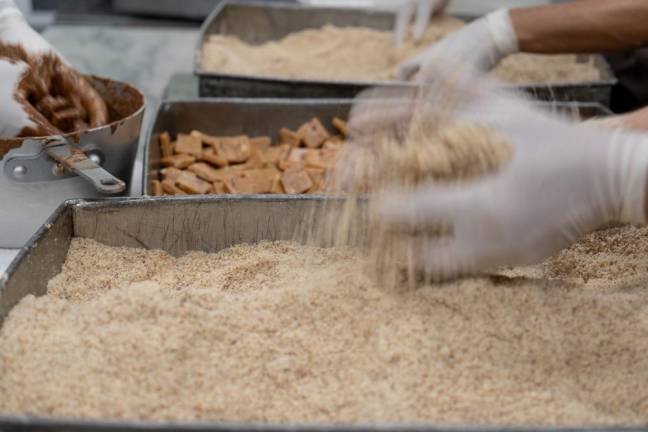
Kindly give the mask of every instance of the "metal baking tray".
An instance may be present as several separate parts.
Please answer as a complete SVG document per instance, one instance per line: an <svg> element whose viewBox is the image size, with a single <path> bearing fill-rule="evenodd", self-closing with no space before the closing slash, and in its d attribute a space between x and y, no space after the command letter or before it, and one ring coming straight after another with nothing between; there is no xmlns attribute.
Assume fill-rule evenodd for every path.
<svg viewBox="0 0 648 432"><path fill-rule="evenodd" d="M304 197L289 200L269 196L256 198L236 197L174 198L156 199L132 199L93 202L81 200L69 201L63 204L20 252L5 274L0 276L0 325L13 306L27 295L39 296L45 293L48 280L60 272L73 237L90 238L111 246L139 247L164 250L176 256L195 250L213 252L242 242L253 243L262 240L290 240L296 227L303 223L305 214L339 201L324 198ZM368 431L391 432L401 431L420 432L493 432L497 431L522 432L648 431L648 428L571 428L471 427L432 425L335 425L313 424L308 425L223 423L162 423L129 421L119 422L108 419L81 420L27 416L15 417L0 414L0 431L9 432L65 432L169 432L176 431L199 432L215 431L258 432L287 432L306 431L319 432Z"/></svg>
<svg viewBox="0 0 648 432"><path fill-rule="evenodd" d="M203 97L274 97L297 98L353 98L362 90L375 85L401 87L414 85L403 82L329 81L308 79L294 79L271 76L239 75L204 71L201 66L202 50L203 43L213 34L233 35L252 45L279 39L291 33L309 28L318 28L326 24L341 26L360 26L383 30L391 30L396 16L392 13L352 8L342 8L311 6L278 2L245 2L224 0L212 13L203 24L196 49L194 70L199 79L199 94ZM541 100L596 102L610 107L612 87L617 81L603 56L596 56L596 62L600 69L603 77L600 81L572 83L540 84L529 84L522 87Z"/></svg>
<svg viewBox="0 0 648 432"><path fill-rule="evenodd" d="M242 134L259 136L264 135L276 138L280 127L296 128L313 117L317 117L332 130L330 123L333 117L347 118L353 104L353 100L345 99L340 100L318 99L267 99L206 98L202 99L164 101L159 107L156 116L149 129L145 140L144 173L142 190L146 196L151 194L150 185L152 180L160 180L161 154L158 142L159 135L166 130L173 136L179 133L187 133L195 129L208 134L219 136L238 135ZM570 115L579 116L584 119L610 115L610 111L600 104L590 103L556 102L558 103L539 103L551 109Z"/></svg>

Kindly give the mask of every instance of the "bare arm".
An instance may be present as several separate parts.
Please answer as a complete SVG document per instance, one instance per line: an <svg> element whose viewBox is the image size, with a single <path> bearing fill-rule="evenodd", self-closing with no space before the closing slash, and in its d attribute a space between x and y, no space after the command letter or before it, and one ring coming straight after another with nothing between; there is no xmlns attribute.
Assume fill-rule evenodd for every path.
<svg viewBox="0 0 648 432"><path fill-rule="evenodd" d="M531 53L544 53L549 54L570 53L611 52L648 46L648 0L583 0L565 4L514 9L509 13L518 39L520 51Z"/></svg>

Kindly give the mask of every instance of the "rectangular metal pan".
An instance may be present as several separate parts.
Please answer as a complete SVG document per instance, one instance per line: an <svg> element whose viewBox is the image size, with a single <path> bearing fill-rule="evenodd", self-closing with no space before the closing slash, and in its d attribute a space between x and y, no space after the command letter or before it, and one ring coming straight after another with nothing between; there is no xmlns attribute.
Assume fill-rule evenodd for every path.
<svg viewBox="0 0 648 432"><path fill-rule="evenodd" d="M272 76L238 75L204 71L201 66L202 50L203 43L213 34L233 35L252 45L279 39L291 33L309 28L318 28L326 24L341 26L360 26L383 30L391 30L396 16L391 13L358 9L308 6L278 2L243 2L227 0L221 3L204 22L196 49L194 70L199 79L199 93L201 97L274 97L297 98L353 98L362 90L376 85L401 87L413 85L402 82L333 81L304 79L291 79ZM600 81L573 83L545 84L528 84L521 87L543 100L595 102L610 106L612 88L616 81L606 60L601 56L595 56L603 77Z"/></svg>
<svg viewBox="0 0 648 432"><path fill-rule="evenodd" d="M290 239L295 227L303 223L303 216L313 210L341 202L322 198L306 197L289 200L276 197L255 198L235 197L207 197L203 198L131 199L104 201L91 201L77 200L64 203L21 251L4 275L0 275L0 325L13 306L27 295L43 295L46 291L47 281L60 271L73 237L90 238L111 246L140 247L164 250L177 256L193 250L212 252L243 242L253 243L262 240L277 240ZM191 423L116 422L109 419L81 420L56 418L18 417L3 416L0 412L0 431L7 432L30 431L67 432L71 431L88 432L167 432L176 431L199 432L215 431L258 432L286 432L307 431L318 432L369 431L392 432L400 431L423 432L493 432L497 431L522 432L648 431L648 428L567 428L471 427L431 425L327 425L323 424L295 425L291 424Z"/></svg>
<svg viewBox="0 0 648 432"><path fill-rule="evenodd" d="M160 162L161 156L158 140L160 133L167 131L173 136L179 133L188 133L193 130L198 130L207 134L219 136L238 135L243 134L253 136L267 135L276 139L279 129L284 126L293 129L314 117L318 118L332 131L331 121L334 117L347 118L354 100L302 99L248 99L206 98L202 99L165 101L161 103L145 139L145 170L142 189L145 195L151 195L150 185L152 180L160 180ZM549 108L571 115L577 115L584 119L609 115L611 112L600 104L560 102L562 103L541 103Z"/></svg>

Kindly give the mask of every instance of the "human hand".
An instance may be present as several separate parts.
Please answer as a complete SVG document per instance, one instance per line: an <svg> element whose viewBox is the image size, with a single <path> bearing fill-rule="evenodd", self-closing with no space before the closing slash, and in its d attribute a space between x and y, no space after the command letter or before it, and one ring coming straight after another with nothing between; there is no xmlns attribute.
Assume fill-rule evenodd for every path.
<svg viewBox="0 0 648 432"><path fill-rule="evenodd" d="M443 13L449 4L451 0L403 0L400 3L397 13L396 23L394 31L394 42L396 47L402 46L406 38L409 26L413 21L413 36L416 41L420 40L428 27L432 16Z"/></svg>
<svg viewBox="0 0 648 432"><path fill-rule="evenodd" d="M433 280L441 280L493 270L502 265L522 265L535 263L566 247L588 232L610 222L641 224L646 223L646 175L648 171L648 135L611 132L571 123L557 116L541 111L529 101L506 93L489 82L472 77L472 82L455 82L457 93L453 115L456 119L490 127L510 141L513 148L513 158L496 173L480 179L463 183L419 185L414 191L393 191L379 201L378 220L390 227L406 227L451 226L451 235L442 237L419 237L415 249L415 265ZM448 111L447 102L431 94L428 109Z"/></svg>
<svg viewBox="0 0 648 432"><path fill-rule="evenodd" d="M14 102L25 98L30 101L30 107L41 113L35 129L33 124L26 128L41 132L52 127L43 129L42 118L46 118L50 124L60 131L69 132L84 128L101 126L108 122L108 112L104 101L88 81L73 68L57 53L53 47L28 25L18 10L5 0L0 2L0 59L19 67L12 67L3 63L3 76L8 77L3 83L2 103L11 111L20 106L25 109L23 102ZM24 127L23 123L7 124L8 120L2 118L1 123L5 123L0 128L7 131ZM12 88L10 86L28 82L31 84ZM38 117L29 112L28 117L33 119ZM21 76L16 76L20 69Z"/></svg>
<svg viewBox="0 0 648 432"><path fill-rule="evenodd" d="M29 99L29 94L42 94L46 91L41 82L29 73L29 65L21 61L10 61L6 59L0 58L0 101L0 138L7 138L33 136L46 136L59 134L62 132L51 124L32 104Z"/></svg>
<svg viewBox="0 0 648 432"><path fill-rule="evenodd" d="M426 82L433 78L433 70L439 64L451 64L457 67L463 67L479 74L488 72L503 58L519 50L517 37L510 18L508 11L504 9L492 13L469 24L434 44L424 51L401 65L396 78L402 81L412 80L415 76L418 82Z"/></svg>

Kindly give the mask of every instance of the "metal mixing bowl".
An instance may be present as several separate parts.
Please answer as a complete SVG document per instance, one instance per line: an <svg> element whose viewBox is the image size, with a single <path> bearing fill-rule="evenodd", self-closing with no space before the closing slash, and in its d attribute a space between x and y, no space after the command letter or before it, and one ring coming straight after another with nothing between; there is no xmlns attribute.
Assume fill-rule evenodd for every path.
<svg viewBox="0 0 648 432"><path fill-rule="evenodd" d="M44 153L43 144L48 137L0 140L0 248L20 248L56 208L66 199L81 198L97 198L101 196L88 182L79 177L62 170ZM145 106L145 98L141 92L128 84L94 76L89 77L93 85L105 100L109 108L110 123L104 126L64 136L74 145L82 150L105 169L118 178L130 185Z"/></svg>

